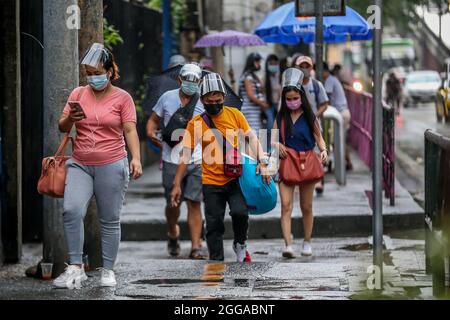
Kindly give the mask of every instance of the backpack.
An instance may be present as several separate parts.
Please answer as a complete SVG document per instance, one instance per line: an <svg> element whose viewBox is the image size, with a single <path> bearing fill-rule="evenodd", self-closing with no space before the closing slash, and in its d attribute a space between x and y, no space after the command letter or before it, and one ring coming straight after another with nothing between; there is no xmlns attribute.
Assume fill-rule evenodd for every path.
<svg viewBox="0 0 450 320"><path fill-rule="evenodd" d="M172 135L175 130L182 129L186 129L188 123L192 118L198 101L200 97L197 92L191 99L187 105L178 109L172 116L169 121L167 125L162 129L162 140L168 144L172 148L176 146L182 140L182 136L178 141L172 141Z"/></svg>

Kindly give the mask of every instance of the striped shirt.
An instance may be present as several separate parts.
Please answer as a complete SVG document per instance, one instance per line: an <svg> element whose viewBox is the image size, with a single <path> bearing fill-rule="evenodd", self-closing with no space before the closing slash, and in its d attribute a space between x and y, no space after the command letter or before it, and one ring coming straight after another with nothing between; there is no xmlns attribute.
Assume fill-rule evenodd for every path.
<svg viewBox="0 0 450 320"><path fill-rule="evenodd" d="M241 77L239 81L239 94L243 100L243 103L241 111L244 115L253 131L254 131L257 135L262 126L262 122L261 113L262 111L260 106L251 101L247 94L245 87L245 81L249 79L252 83L252 86L254 94L259 100L265 100L264 94L262 92L262 87L261 83L257 77L251 72L244 72Z"/></svg>

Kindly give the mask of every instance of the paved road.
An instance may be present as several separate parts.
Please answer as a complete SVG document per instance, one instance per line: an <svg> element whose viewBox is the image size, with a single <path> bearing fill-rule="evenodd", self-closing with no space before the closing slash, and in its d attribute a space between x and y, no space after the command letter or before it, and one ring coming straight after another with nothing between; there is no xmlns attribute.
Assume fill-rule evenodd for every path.
<svg viewBox="0 0 450 320"><path fill-rule="evenodd" d="M423 201L424 183L424 133L427 129L431 129L445 136L450 137L450 124L437 123L434 104L420 104L416 107L407 108L403 110L401 117L397 118L396 125L396 150L397 158L396 175L402 185L419 200Z"/></svg>
<svg viewBox="0 0 450 320"><path fill-rule="evenodd" d="M416 107L411 107L403 110L401 118L397 119L396 135L397 145L414 159L421 163L424 157L424 132L428 129L434 130L443 135L450 137L450 124L441 123L437 123L436 118L435 108L434 104L420 104Z"/></svg>

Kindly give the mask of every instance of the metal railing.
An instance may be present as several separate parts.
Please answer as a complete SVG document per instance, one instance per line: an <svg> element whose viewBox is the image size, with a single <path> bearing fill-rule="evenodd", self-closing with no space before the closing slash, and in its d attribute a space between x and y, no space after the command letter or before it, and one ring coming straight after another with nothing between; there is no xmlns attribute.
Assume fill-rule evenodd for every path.
<svg viewBox="0 0 450 320"><path fill-rule="evenodd" d="M345 91L351 116L349 136L349 143L358 153L361 160L372 170L373 153L372 142L372 131L373 99L372 95L366 92L358 92L349 86L345 86ZM383 188L385 191L385 197L390 199L390 205L395 206L395 109L385 103L383 103Z"/></svg>
<svg viewBox="0 0 450 320"><path fill-rule="evenodd" d="M425 134L425 245L426 267L427 273L432 273L433 285L433 294L437 296L445 295L446 291L445 272L445 263L449 256L450 250L450 162L450 139L428 129Z"/></svg>
<svg viewBox="0 0 450 320"><path fill-rule="evenodd" d="M333 143L333 151L335 166L335 172L336 182L340 185L346 185L345 147L345 134L344 121L342 116L337 109L333 107L329 107L324 113L323 116L324 120L329 121L333 123L333 134L334 138ZM326 129L329 126L325 126ZM328 141L328 145L331 143Z"/></svg>

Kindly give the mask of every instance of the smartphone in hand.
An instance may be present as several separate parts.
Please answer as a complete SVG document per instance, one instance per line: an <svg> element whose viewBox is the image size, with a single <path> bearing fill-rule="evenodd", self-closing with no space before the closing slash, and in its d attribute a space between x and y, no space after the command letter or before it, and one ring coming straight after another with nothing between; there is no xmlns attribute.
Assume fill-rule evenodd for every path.
<svg viewBox="0 0 450 320"><path fill-rule="evenodd" d="M73 111L80 112L82 112L85 119L86 117L86 115L83 109L78 101L69 101L68 103L70 107Z"/></svg>

